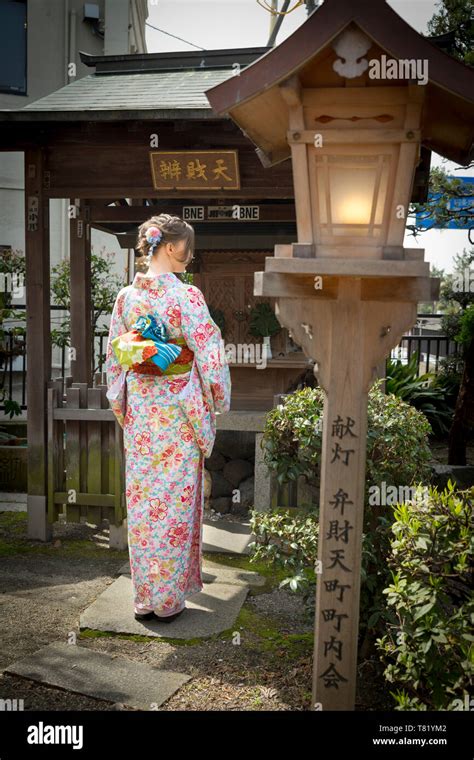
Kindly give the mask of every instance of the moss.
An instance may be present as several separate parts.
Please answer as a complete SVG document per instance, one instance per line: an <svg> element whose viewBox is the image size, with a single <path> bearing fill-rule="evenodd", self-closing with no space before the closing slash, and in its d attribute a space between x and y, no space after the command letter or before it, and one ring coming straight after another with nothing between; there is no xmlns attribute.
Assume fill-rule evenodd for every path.
<svg viewBox="0 0 474 760"><path fill-rule="evenodd" d="M165 643L174 646L184 645L185 646L193 646L201 644L208 639L196 638L183 640L164 636L157 637L140 634L128 634L119 632L103 631L92 629L82 629L77 636L80 638L99 638L114 637L142 643L157 643L155 644Z"/></svg>
<svg viewBox="0 0 474 760"><path fill-rule="evenodd" d="M245 640L244 645L255 652L266 655L270 660L276 658L297 659L312 652L313 644L313 633L287 634L281 632L277 621L270 617L254 610L244 604L240 611L234 624L228 630L206 637L197 637L190 639L184 639L162 636L158 637L136 634L100 631L93 629L85 629L80 631L79 638L116 637L138 642L146 642L158 645L162 643L173 646L196 646L221 641L231 641L237 631Z"/></svg>
<svg viewBox="0 0 474 760"><path fill-rule="evenodd" d="M313 632L288 634L281 632L279 622L269 616L258 612L243 604L233 628L221 634L221 638L231 639L236 631L248 637L245 643L246 647L252 648L254 651L268 655L272 660L275 656L279 658L283 657L295 659L310 653L313 648Z"/></svg>
<svg viewBox="0 0 474 760"><path fill-rule="evenodd" d="M0 514L0 528L2 533L7 531L15 535L22 535L26 532L27 520L27 511L22 511L18 512L12 511L2 511Z"/></svg>
<svg viewBox="0 0 474 760"><path fill-rule="evenodd" d="M128 560L128 550L118 550L109 548L107 544L101 545L90 538L79 539L60 537L61 545L56 547L54 543L58 537L46 542L27 538L27 527L28 521L27 512L6 512L0 512L0 556L10 556L27 553L41 555L53 555L68 558L86 558Z"/></svg>

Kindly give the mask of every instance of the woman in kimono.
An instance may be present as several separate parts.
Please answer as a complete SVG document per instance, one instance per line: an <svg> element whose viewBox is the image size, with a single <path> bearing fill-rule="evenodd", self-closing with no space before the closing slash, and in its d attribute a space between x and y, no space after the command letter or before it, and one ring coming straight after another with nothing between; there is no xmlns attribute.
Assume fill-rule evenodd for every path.
<svg viewBox="0 0 474 760"><path fill-rule="evenodd" d="M169 623L186 609L185 600L203 589L201 576L204 484L204 458L211 454L216 434L216 414L230 410L231 381L220 330L211 317L202 293L196 286L184 283L174 272L184 272L193 256L194 229L176 216L162 214L148 220L139 228L137 248L147 257L149 267L146 273L136 273L133 283L118 293L112 314L106 356L106 369L109 403L124 433L128 536L135 615L138 620L157 618ZM166 354L171 350L178 355L166 368Z"/></svg>

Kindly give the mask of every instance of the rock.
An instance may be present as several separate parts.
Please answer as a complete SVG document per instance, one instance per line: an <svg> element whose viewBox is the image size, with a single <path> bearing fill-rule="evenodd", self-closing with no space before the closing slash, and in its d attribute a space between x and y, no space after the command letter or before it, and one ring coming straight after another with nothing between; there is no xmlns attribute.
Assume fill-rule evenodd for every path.
<svg viewBox="0 0 474 760"><path fill-rule="evenodd" d="M211 507L215 512L219 512L221 514L225 514L231 512L232 502L232 498L229 496L221 496L211 500Z"/></svg>
<svg viewBox="0 0 474 760"><path fill-rule="evenodd" d="M235 431L219 430L217 432L214 450L223 454L230 459L246 459L253 460L255 456L255 433L247 431Z"/></svg>
<svg viewBox="0 0 474 760"><path fill-rule="evenodd" d="M244 459L233 459L226 463L223 469L223 476L235 486L233 487L237 487L241 481L248 477L253 473L254 469L253 465L248 461Z"/></svg>
<svg viewBox="0 0 474 760"><path fill-rule="evenodd" d="M211 498L214 499L221 496L231 496L234 487L223 475L220 471L215 471L212 475L212 479Z"/></svg>
<svg viewBox="0 0 474 760"><path fill-rule="evenodd" d="M234 502L233 506L241 508L243 507L247 509L254 506L254 493L255 479L253 475L240 482L239 486L240 496L240 502Z"/></svg>
<svg viewBox="0 0 474 760"><path fill-rule="evenodd" d="M222 453L214 449L209 457L205 459L205 467L210 471L222 470L226 463L226 459Z"/></svg>
<svg viewBox="0 0 474 760"><path fill-rule="evenodd" d="M212 477L211 475L205 467L204 470L204 498L207 499L209 498L211 494L212 482Z"/></svg>
<svg viewBox="0 0 474 760"><path fill-rule="evenodd" d="M438 489L444 489L450 479L455 483L458 489L462 490L474 486L474 466L470 465L463 466L457 465L445 465L437 464L432 466L432 470L431 483L438 486Z"/></svg>
<svg viewBox="0 0 474 760"><path fill-rule="evenodd" d="M242 503L237 502L233 502L231 506L231 514L242 517L243 516L247 516L247 515L249 511L249 507L244 505L242 505Z"/></svg>

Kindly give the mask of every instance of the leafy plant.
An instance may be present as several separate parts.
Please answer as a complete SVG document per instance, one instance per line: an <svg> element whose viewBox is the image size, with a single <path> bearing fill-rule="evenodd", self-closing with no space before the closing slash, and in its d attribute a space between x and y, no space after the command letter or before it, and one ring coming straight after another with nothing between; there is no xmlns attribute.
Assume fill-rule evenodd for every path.
<svg viewBox="0 0 474 760"><path fill-rule="evenodd" d="M4 368L0 375L0 402L4 404L5 413L11 418L22 413L18 403L8 396L5 387L5 374L8 360L12 357L20 355L23 351L25 332L26 334L25 315L23 310L15 309L12 305L12 293L5 288L0 291L0 368ZM1 251L0 262L0 274L4 276L8 275L25 280L26 267L24 253L19 250L7 249ZM7 327L12 338L8 345L6 331Z"/></svg>
<svg viewBox="0 0 474 760"><path fill-rule="evenodd" d="M474 248L468 252L464 251L462 255L455 256L453 274L446 276L442 291L442 301L445 312L443 326L447 336L459 343L459 357L446 368L459 377L459 389L456 397L451 428L449 432L449 447L448 464L466 465L466 446L474 431L474 321L473 317L474 301L474 290L471 283L474 259Z"/></svg>
<svg viewBox="0 0 474 760"><path fill-rule="evenodd" d="M401 399L381 392L379 382L368 391L367 476L367 488L372 484L379 484L383 481L396 485L406 485L429 477L429 462L431 455L427 437L431 430L430 426L424 415ZM279 483L297 480L302 475L310 485L318 485L322 438L324 391L320 388L306 387L287 396L281 404L267 414L262 440L265 463L274 473Z"/></svg>
<svg viewBox="0 0 474 760"><path fill-rule="evenodd" d="M222 310L214 308L209 305L209 311L212 319L218 326L220 330L223 337L224 337L226 323L225 318L224 312Z"/></svg>
<svg viewBox="0 0 474 760"><path fill-rule="evenodd" d="M91 253L91 332L93 341L96 333L101 331L105 334L109 331L106 324L100 324L101 318L111 313L118 291L125 285L124 278L110 273L114 253L106 253L104 247L99 254ZM70 260L65 260L52 268L51 287L53 302L66 310L70 310ZM51 332L52 344L61 347L66 347L70 345L70 336L71 326L69 312ZM94 372L103 362L105 357L103 354L98 360L98 366L94 368Z"/></svg>
<svg viewBox="0 0 474 760"><path fill-rule="evenodd" d="M368 398L368 424L366 480L366 507L364 513L361 581L361 638L368 641L379 626L385 602L382 593L390 579L385 560L388 550L388 540L391 516L385 506L377 507L368 504L369 486L385 483L403 486L410 484L417 485L429 476L429 462L431 455L428 445L429 424L423 414L394 395L384 395L377 384L371 388ZM283 403L268 413L262 443L265 461L281 483L303 477L313 485L318 485L321 451L324 392L319 388L305 388L288 396ZM311 505L303 510L274 510L264 513L253 511L251 515L251 529L257 538L251 546L253 559L266 560L283 568L289 573L281 585L303 594L307 611L311 614L314 604L316 579L314 569L317 553L317 541L319 526L319 507Z"/></svg>
<svg viewBox="0 0 474 760"><path fill-rule="evenodd" d="M281 326L276 317L272 307L268 302L263 302L255 305L250 313L249 333L255 337L260 337L273 336L281 330Z"/></svg>
<svg viewBox="0 0 474 760"><path fill-rule="evenodd" d="M305 604L310 608L310 599L316 579L314 569L317 556L317 540L319 527L314 513L291 514L288 510L282 509L267 513L253 512L251 518L252 531L256 534L256 541L249 545L252 550L252 562L266 561L284 568L288 572L288 576L281 581L280 588L288 587L293 591L300 591L303 595Z"/></svg>
<svg viewBox="0 0 474 760"><path fill-rule="evenodd" d="M394 394L425 414L434 432L439 435L447 433L450 427L454 410L448 403L446 389L444 385L443 377L439 377L433 373L425 373L418 376L418 352L414 352L407 363L397 360L389 359L387 363L386 378L386 392Z"/></svg>
<svg viewBox="0 0 474 760"><path fill-rule="evenodd" d="M472 629L474 618L474 600L472 596L474 535L473 507L474 488L457 492L450 480L447 487L442 493L435 488L428 489L426 500L396 505L388 559L392 581L384 591L391 616L386 616L387 632L376 643L385 667L385 679L398 688L392 694L397 705L396 709L441 710L461 709L474 675L474 651Z"/></svg>

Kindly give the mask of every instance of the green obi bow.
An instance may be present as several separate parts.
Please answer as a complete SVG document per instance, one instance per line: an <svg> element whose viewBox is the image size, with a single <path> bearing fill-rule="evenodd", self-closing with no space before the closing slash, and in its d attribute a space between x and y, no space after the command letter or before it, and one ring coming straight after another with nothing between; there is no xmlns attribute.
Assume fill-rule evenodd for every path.
<svg viewBox="0 0 474 760"><path fill-rule="evenodd" d="M111 342L114 351L121 365L123 370L128 370L135 364L140 364L150 358L163 372L170 366L181 353L182 347L173 343L169 343L165 324L158 324L152 315L142 315L137 320L130 331L115 338Z"/></svg>

